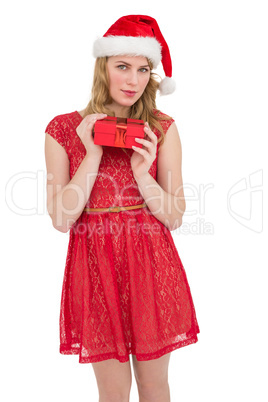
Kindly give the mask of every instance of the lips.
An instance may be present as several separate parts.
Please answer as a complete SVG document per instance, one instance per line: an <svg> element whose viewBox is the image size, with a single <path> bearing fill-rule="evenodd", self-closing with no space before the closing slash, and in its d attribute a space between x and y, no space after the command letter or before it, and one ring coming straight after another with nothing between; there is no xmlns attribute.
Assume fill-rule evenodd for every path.
<svg viewBox="0 0 268 402"><path fill-rule="evenodd" d="M122 92L128 96L133 96L137 93L134 91L126 91L122 90Z"/></svg>

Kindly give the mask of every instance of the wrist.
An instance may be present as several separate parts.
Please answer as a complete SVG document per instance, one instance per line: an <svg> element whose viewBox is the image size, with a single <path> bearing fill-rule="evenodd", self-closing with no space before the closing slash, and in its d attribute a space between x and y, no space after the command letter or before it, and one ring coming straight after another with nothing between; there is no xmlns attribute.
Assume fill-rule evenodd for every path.
<svg viewBox="0 0 268 402"><path fill-rule="evenodd" d="M87 152L84 159L88 161L93 161L97 162L101 163L100 162L102 158L102 154L100 155L92 154L88 152Z"/></svg>
<svg viewBox="0 0 268 402"><path fill-rule="evenodd" d="M134 177L137 182L141 182L145 181L151 176L149 172L146 172L146 173L140 176L136 176L134 173Z"/></svg>

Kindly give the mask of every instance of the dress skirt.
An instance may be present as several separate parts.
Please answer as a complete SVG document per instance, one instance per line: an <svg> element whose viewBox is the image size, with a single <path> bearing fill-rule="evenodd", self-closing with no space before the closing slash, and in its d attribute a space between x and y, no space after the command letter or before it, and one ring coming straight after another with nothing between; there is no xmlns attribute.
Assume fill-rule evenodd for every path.
<svg viewBox="0 0 268 402"><path fill-rule="evenodd" d="M192 298L185 271L169 230L151 214L147 207L141 209L122 211L117 213L109 212L88 213L84 212L71 230L62 292L60 322L60 354L79 354L79 363L96 362L113 358L125 363L129 358L129 354L134 354L138 360L146 360L155 359L178 348L197 342L199 330Z"/></svg>

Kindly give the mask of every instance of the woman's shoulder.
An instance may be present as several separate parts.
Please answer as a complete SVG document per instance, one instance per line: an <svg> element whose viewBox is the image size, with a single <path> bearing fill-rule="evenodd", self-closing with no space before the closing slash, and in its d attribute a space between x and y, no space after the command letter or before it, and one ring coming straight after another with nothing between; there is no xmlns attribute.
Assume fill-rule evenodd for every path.
<svg viewBox="0 0 268 402"><path fill-rule="evenodd" d="M174 119L174 118L167 114L163 112L158 109L153 109L153 112L157 118L158 121L161 125L164 131L164 133L166 133L168 129L175 120Z"/></svg>
<svg viewBox="0 0 268 402"><path fill-rule="evenodd" d="M48 123L45 129L45 133L49 134L51 136L66 149L75 127L79 122L78 116L76 111L74 112L59 114L53 117Z"/></svg>
<svg viewBox="0 0 268 402"><path fill-rule="evenodd" d="M171 120L171 118L174 122L174 119L169 115L163 112L158 109L153 109L153 113L159 118L162 120Z"/></svg>
<svg viewBox="0 0 268 402"><path fill-rule="evenodd" d="M76 116L77 112L75 111L73 112L65 113L56 115L49 121L48 126L53 125L51 126L56 126L64 128L64 126L69 125L67 124L71 121L72 123L73 121Z"/></svg>

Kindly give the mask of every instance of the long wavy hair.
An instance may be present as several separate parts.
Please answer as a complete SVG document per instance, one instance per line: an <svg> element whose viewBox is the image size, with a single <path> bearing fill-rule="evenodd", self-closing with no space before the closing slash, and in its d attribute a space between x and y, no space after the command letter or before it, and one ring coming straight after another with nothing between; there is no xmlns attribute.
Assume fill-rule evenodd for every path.
<svg viewBox="0 0 268 402"><path fill-rule="evenodd" d="M128 118L144 120L148 122L151 129L156 128L160 133L160 137L157 139L160 146L164 141L164 132L162 126L158 121L165 120L169 120L172 118L167 115L160 115L160 111L156 107L156 93L159 87L159 83L156 79L158 75L152 72L153 66L151 61L147 59L150 70L150 79L142 95L130 108L129 114ZM107 63L108 57L101 57L96 59L94 71L93 83L91 93L91 98L86 108L85 107L84 117L89 114L102 113L115 117L115 113L104 106L113 102L109 92L109 79L107 67ZM120 148L125 152L127 151L123 148Z"/></svg>

